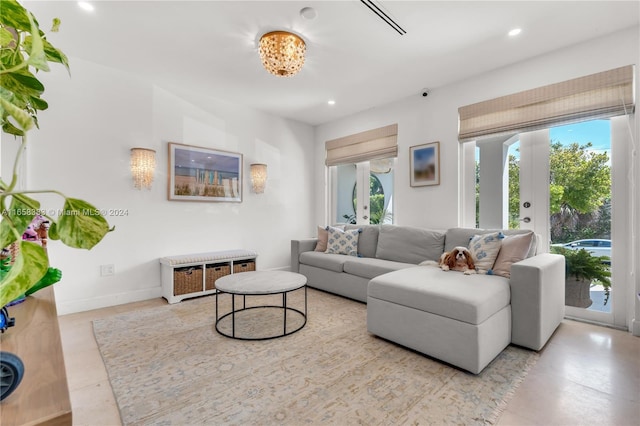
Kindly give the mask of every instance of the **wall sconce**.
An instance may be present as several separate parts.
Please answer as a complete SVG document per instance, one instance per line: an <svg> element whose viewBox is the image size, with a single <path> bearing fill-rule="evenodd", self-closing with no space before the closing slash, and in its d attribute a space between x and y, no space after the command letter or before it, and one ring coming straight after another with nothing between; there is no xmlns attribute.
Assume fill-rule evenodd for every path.
<svg viewBox="0 0 640 426"><path fill-rule="evenodd" d="M151 189L152 184L156 167L155 150L143 148L131 148L131 160L130 165L135 189Z"/></svg>
<svg viewBox="0 0 640 426"><path fill-rule="evenodd" d="M267 165L265 164L256 163L250 165L251 178L253 190L256 194L263 193L266 185L267 175Z"/></svg>

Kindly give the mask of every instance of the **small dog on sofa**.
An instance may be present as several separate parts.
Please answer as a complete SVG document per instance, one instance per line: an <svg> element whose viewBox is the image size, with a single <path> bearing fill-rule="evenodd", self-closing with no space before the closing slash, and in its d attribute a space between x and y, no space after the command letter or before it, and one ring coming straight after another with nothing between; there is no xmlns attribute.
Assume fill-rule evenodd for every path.
<svg viewBox="0 0 640 426"><path fill-rule="evenodd" d="M476 274L475 266L472 255L468 249L460 246L455 248L449 252L444 252L439 259L438 266L444 271L448 271L450 270L463 272L466 275Z"/></svg>

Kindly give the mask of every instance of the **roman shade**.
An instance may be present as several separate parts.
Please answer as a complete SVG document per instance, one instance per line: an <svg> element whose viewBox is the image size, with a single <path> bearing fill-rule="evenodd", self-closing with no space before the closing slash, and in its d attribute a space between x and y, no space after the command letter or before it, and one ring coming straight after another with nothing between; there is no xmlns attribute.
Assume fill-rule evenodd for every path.
<svg viewBox="0 0 640 426"><path fill-rule="evenodd" d="M586 120L612 117L633 112L634 106L634 66L631 65L614 69L485 101L459 108L459 141L463 142L480 139L483 137L531 131Z"/></svg>
<svg viewBox="0 0 640 426"><path fill-rule="evenodd" d="M325 165L330 166L342 164L347 164L384 158L396 157L398 152L397 143L397 123L383 127L332 140L326 142L326 156Z"/></svg>

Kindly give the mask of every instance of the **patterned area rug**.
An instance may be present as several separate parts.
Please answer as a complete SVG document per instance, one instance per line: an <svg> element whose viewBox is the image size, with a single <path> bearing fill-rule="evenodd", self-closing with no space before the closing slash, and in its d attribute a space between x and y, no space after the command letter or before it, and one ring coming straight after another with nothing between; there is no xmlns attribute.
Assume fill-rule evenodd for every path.
<svg viewBox="0 0 640 426"><path fill-rule="evenodd" d="M234 340L221 336L215 329L215 296L210 296L111 317L94 321L94 333L107 370L123 423L127 425L158 424L166 425L331 424L423 424L434 425L451 424L466 425L495 423L513 392L538 358L538 353L510 346L479 375L473 375L369 334L366 329L366 305L334 295L308 289L308 322L304 328L292 335L271 340L255 341ZM255 313L242 318L245 333L263 331L275 323L277 331L282 324L282 315L262 315L257 308ZM290 306L304 307L302 290L290 296ZM247 298L247 305L269 303L269 301ZM296 327L294 315L291 326Z"/></svg>

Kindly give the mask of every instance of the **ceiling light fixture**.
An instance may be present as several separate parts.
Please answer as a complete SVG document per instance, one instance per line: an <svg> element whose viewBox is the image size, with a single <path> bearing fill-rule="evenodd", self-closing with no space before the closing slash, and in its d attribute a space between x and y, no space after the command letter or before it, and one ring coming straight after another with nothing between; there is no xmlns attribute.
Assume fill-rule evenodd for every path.
<svg viewBox="0 0 640 426"><path fill-rule="evenodd" d="M335 105L336 101L335 103L335 100L328 100L328 105Z"/></svg>
<svg viewBox="0 0 640 426"><path fill-rule="evenodd" d="M510 30L508 34L510 36L515 36L521 33L522 30L519 28L515 28L511 30Z"/></svg>
<svg viewBox="0 0 640 426"><path fill-rule="evenodd" d="M284 77L292 76L299 72L304 64L306 48L305 42L298 35L284 31L275 31L264 34L260 39L259 46L259 52L262 63L266 70L272 74L277 76Z"/></svg>

